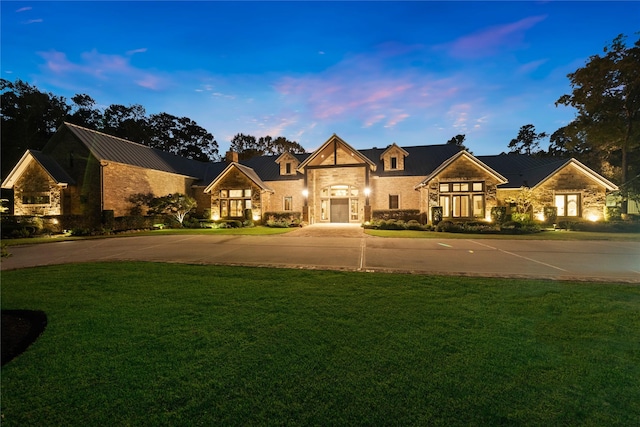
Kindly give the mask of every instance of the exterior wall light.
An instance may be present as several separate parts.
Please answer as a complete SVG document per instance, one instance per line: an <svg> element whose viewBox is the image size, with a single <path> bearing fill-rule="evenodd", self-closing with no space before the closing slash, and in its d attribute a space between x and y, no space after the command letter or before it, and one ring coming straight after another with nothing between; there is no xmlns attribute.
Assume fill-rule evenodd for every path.
<svg viewBox="0 0 640 427"><path fill-rule="evenodd" d="M369 187L365 187L364 192L365 196L369 197L368 196L370 195L371 191L371 189Z"/></svg>
<svg viewBox="0 0 640 427"><path fill-rule="evenodd" d="M302 192L302 195L306 198L308 197L309 193L308 189L304 189Z"/></svg>

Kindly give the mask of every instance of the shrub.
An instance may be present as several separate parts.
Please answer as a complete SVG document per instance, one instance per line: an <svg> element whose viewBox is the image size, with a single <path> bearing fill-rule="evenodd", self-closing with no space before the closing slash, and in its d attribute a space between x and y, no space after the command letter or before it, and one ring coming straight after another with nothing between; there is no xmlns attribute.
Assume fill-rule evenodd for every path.
<svg viewBox="0 0 640 427"><path fill-rule="evenodd" d="M443 218L443 207L441 206L435 206L431 208L432 219L432 223L434 224L438 224Z"/></svg>
<svg viewBox="0 0 640 427"><path fill-rule="evenodd" d="M505 221L506 221L506 206L496 206L491 208L490 215L492 222L496 224L500 224Z"/></svg>
<svg viewBox="0 0 640 427"><path fill-rule="evenodd" d="M264 224L269 227L283 228L287 228L293 226L299 226L301 223L302 212L286 212L266 212L264 215Z"/></svg>
<svg viewBox="0 0 640 427"><path fill-rule="evenodd" d="M553 206L545 206L543 210L544 220L546 224L552 224L556 223L557 219L557 207Z"/></svg>
<svg viewBox="0 0 640 427"><path fill-rule="evenodd" d="M511 216L512 221L515 222L521 223L525 223L530 221L530 215L527 213L517 213L513 212Z"/></svg>
<svg viewBox="0 0 640 427"><path fill-rule="evenodd" d="M405 222L412 220L420 221L421 219L420 211L416 209L401 209L397 210L372 210L372 220L389 220L393 219L397 220L401 220Z"/></svg>
<svg viewBox="0 0 640 427"><path fill-rule="evenodd" d="M435 229L435 231L440 232L449 232L453 231L455 227L453 222L448 220L443 220L438 223Z"/></svg>

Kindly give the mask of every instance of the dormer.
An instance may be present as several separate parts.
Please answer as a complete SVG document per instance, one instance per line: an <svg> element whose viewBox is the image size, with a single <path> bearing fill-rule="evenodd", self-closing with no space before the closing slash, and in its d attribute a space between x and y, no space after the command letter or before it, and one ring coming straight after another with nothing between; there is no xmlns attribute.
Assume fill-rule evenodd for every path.
<svg viewBox="0 0 640 427"><path fill-rule="evenodd" d="M380 159L383 164L383 171L400 171L404 170L405 159L409 154L407 151L400 147L394 142L394 143L387 147L387 149L380 155Z"/></svg>
<svg viewBox="0 0 640 427"><path fill-rule="evenodd" d="M281 176L287 176L296 175L297 171L296 172L297 168L300 163L298 159L289 152L285 152L276 159L276 163L280 164L279 165L280 173Z"/></svg>

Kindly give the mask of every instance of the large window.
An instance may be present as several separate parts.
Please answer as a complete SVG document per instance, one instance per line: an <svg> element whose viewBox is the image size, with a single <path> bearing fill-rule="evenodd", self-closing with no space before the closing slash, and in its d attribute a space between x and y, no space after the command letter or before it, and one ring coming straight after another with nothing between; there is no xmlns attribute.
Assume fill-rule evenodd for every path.
<svg viewBox="0 0 640 427"><path fill-rule="evenodd" d="M481 218L485 217L485 207L484 186L483 182L444 182L439 184L439 203L443 210L443 217L450 218L468 218L472 217Z"/></svg>
<svg viewBox="0 0 640 427"><path fill-rule="evenodd" d="M46 193L23 193L22 198L22 203L31 205L35 204L40 205L46 205L50 204L50 194Z"/></svg>
<svg viewBox="0 0 640 427"><path fill-rule="evenodd" d="M579 201L580 199L579 194L556 194L555 197L555 205L557 209L557 217L578 217L580 214L579 210L580 205Z"/></svg>
<svg viewBox="0 0 640 427"><path fill-rule="evenodd" d="M292 196L285 196L284 199L284 211L291 211L292 209Z"/></svg>
<svg viewBox="0 0 640 427"><path fill-rule="evenodd" d="M252 191L251 189L224 189L220 191L220 218L240 217L244 217L244 213L245 209L251 209L252 207L251 199Z"/></svg>
<svg viewBox="0 0 640 427"><path fill-rule="evenodd" d="M360 194L359 189L354 186L338 184L325 187L321 189L320 214L321 221L331 221L342 222L357 221L359 218L359 202L358 198ZM339 200L331 200L334 199L341 199L343 202ZM341 210L344 205L344 211ZM340 215L337 211L341 211Z"/></svg>

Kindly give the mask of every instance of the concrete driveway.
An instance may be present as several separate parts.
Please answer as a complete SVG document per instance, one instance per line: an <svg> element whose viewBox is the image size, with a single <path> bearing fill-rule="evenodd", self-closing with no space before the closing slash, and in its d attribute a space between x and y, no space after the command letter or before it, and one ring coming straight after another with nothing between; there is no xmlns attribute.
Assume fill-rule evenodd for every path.
<svg viewBox="0 0 640 427"><path fill-rule="evenodd" d="M601 281L640 283L640 242L459 239L431 239L383 238L367 236L359 226L309 226L287 234L271 236L196 235L190 236L137 236L9 247L12 257L1 259L0 268L5 270L35 266L78 262L131 260L201 264L218 264L291 268L334 269L370 272L406 272L424 274L533 278L562 280Z"/></svg>

